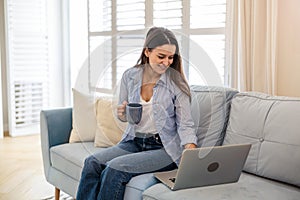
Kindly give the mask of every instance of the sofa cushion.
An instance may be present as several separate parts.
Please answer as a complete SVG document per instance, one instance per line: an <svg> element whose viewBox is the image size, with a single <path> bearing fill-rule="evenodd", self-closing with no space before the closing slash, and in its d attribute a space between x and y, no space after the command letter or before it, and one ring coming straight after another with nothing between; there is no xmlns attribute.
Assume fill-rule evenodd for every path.
<svg viewBox="0 0 300 200"><path fill-rule="evenodd" d="M83 143L69 143L55 146L50 149L50 154L52 167L53 167L59 171L64 173L76 180L79 181L81 176L81 172L83 167L85 158L94 153L104 148L95 148L93 142L85 142ZM154 177L152 173L140 175L139 176L133 177L130 181L126 186L125 194L124 199L137 199L142 196L142 192L147 188L157 183L158 182Z"/></svg>
<svg viewBox="0 0 300 200"><path fill-rule="evenodd" d="M289 185L270 180L246 173L242 173L240 178L237 183L224 184L212 186L200 187L195 188L172 191L163 184L157 184L147 189L143 194L143 200L187 200L204 199L217 200L221 199L240 200L261 199L265 200L284 199L294 200L299 199L300 193L300 189Z"/></svg>
<svg viewBox="0 0 300 200"><path fill-rule="evenodd" d="M193 85L191 88L192 99L191 106L192 114L198 139L198 146L213 146L222 144L226 128L230 106L231 99L237 92L236 90L229 88L209 86L197 86Z"/></svg>
<svg viewBox="0 0 300 200"><path fill-rule="evenodd" d="M258 175L300 186L300 175L299 171L300 167L300 108L300 99L284 97L273 97L260 93L248 92L250 93L239 93L232 100L230 116L226 134L224 144L247 143L251 143L252 147L245 165L244 170Z"/></svg>
<svg viewBox="0 0 300 200"><path fill-rule="evenodd" d="M96 130L97 125L96 118L96 114L95 103L96 101L93 95L89 94L85 94L80 92L73 88L72 90L73 94L73 100L74 106L73 104L72 123L72 128L69 140L70 143L77 142L83 142L94 141Z"/></svg>
<svg viewBox="0 0 300 200"><path fill-rule="evenodd" d="M94 146L94 142L84 142L80 143L68 143L52 147L50 150L51 165L58 170L70 176L76 180L79 181L81 174L82 166L83 168L85 158L94 153L97 151L101 151L102 148L95 148Z"/></svg>
<svg viewBox="0 0 300 200"><path fill-rule="evenodd" d="M99 97L99 98L96 103L96 112L97 126L94 143L96 147L107 147L112 146L118 143L121 139L121 137L126 128L127 124L128 123L122 122L117 118L116 109L117 103L114 103L112 98L110 97Z"/></svg>

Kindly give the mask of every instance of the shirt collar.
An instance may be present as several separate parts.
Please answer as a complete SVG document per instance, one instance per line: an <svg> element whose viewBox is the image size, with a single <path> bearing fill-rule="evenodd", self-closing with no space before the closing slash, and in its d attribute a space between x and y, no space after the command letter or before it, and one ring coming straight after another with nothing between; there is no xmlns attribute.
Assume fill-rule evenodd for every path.
<svg viewBox="0 0 300 200"><path fill-rule="evenodd" d="M167 76L166 72L167 73L168 73L168 69L165 73L160 76L160 78L157 83L161 83L160 82L163 84L166 84Z"/></svg>
<svg viewBox="0 0 300 200"><path fill-rule="evenodd" d="M132 73L131 73L129 78L134 80L134 83L137 84L137 83L141 84L142 79L143 67L133 67Z"/></svg>

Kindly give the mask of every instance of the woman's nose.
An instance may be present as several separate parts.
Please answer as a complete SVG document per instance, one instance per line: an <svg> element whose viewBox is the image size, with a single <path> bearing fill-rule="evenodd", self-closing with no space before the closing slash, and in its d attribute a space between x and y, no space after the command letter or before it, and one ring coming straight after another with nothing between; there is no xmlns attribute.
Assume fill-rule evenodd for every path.
<svg viewBox="0 0 300 200"><path fill-rule="evenodd" d="M167 58L165 58L162 63L166 66L169 66L169 59Z"/></svg>

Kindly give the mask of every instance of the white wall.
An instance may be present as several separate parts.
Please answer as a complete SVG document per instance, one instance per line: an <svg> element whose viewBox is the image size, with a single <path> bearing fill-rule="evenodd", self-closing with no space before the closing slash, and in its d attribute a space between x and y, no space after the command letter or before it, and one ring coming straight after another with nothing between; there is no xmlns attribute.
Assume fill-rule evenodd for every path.
<svg viewBox="0 0 300 200"><path fill-rule="evenodd" d="M64 13L62 10L62 4L68 1L54 0L48 0L48 16L49 50L49 62L50 70L49 68L50 76L50 96L51 94L50 103L50 107L61 107L69 105L69 101L71 90L63 86L69 85L69 79L66 79L70 76L65 74L69 72L68 66L64 66L67 62L68 57L65 53L66 44L63 40L63 30L67 24L65 24L65 18Z"/></svg>

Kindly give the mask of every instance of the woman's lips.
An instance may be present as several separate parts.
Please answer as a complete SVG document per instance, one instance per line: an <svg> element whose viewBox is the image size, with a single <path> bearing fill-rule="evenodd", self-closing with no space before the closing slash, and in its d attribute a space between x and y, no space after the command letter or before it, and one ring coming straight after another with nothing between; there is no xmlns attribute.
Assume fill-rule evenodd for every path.
<svg viewBox="0 0 300 200"><path fill-rule="evenodd" d="M158 65L159 68L164 71L165 70L167 69L167 66L162 65Z"/></svg>

